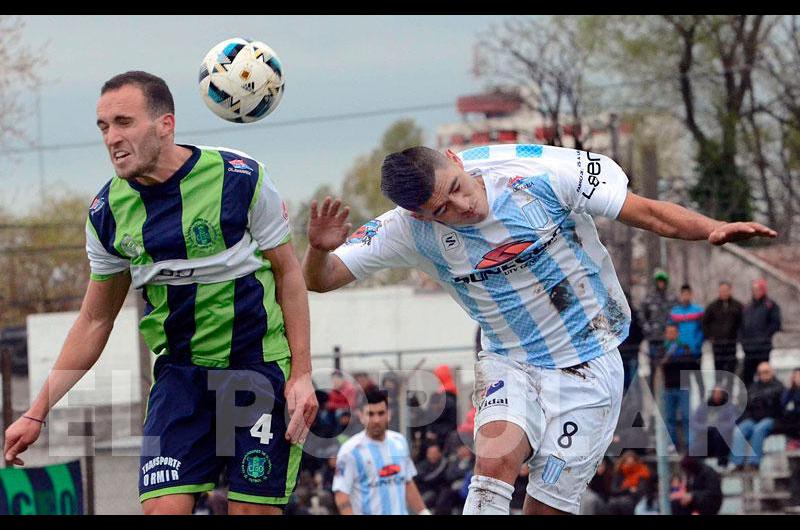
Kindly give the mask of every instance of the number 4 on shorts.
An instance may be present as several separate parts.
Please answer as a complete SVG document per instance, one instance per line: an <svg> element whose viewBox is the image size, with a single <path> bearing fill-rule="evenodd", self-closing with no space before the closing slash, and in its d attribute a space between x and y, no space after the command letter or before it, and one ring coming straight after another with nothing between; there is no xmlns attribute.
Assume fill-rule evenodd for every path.
<svg viewBox="0 0 800 530"><path fill-rule="evenodd" d="M259 438L260 444L268 445L270 441L274 436L271 432L271 414L263 414L253 426L250 430L251 437Z"/></svg>

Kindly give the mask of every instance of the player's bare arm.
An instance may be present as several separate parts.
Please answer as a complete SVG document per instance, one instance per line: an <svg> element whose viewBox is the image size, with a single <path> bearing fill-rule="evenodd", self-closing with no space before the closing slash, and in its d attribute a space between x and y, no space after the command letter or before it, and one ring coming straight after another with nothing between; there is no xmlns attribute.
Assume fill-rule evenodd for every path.
<svg viewBox="0 0 800 530"><path fill-rule="evenodd" d="M706 240L715 246L755 237L766 237L773 238L778 235L774 230L755 222L726 222L715 220L670 202L653 200L629 192L617 219L633 227L644 229L665 237L688 240Z"/></svg>
<svg viewBox="0 0 800 530"><path fill-rule="evenodd" d="M129 273L125 271L105 281L90 280L78 317L69 332L59 355L43 387L35 400L25 414L8 428L5 434L4 455L6 461L18 465L24 465L23 461L17 456L38 439L42 425L38 420L44 420L51 409L98 360L107 342L117 316L127 295L131 280Z"/></svg>
<svg viewBox="0 0 800 530"><path fill-rule="evenodd" d="M338 509L340 515L353 515L353 510L350 501L349 497L346 493L339 491L335 491L335 502Z"/></svg>
<svg viewBox="0 0 800 530"><path fill-rule="evenodd" d="M347 221L349 213L349 207L343 207L340 199L333 200L327 196L320 206L316 200L311 202L308 230L309 245L303 263L303 273L308 289L315 292L324 292L337 289L355 280L353 275L340 259L330 253L344 243L352 228L352 224Z"/></svg>
<svg viewBox="0 0 800 530"><path fill-rule="evenodd" d="M406 497L408 506L412 512L421 515L430 515L430 512L425 505L417 486L413 480L406 481Z"/></svg>
<svg viewBox="0 0 800 530"><path fill-rule="evenodd" d="M262 253L272 264L276 285L276 298L284 313L285 329L291 353L291 373L285 391L289 413L291 417L286 433L286 438L293 443L303 443L315 418L318 406L311 378L310 345L310 322L307 292L300 266L291 243L287 243Z"/></svg>

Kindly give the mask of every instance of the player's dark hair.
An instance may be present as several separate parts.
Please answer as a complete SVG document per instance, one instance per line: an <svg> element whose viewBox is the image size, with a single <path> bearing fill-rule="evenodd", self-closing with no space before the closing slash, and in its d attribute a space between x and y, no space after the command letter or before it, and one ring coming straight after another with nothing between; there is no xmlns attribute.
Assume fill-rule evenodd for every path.
<svg viewBox="0 0 800 530"><path fill-rule="evenodd" d="M141 89L146 99L149 111L152 117L156 117L168 113L174 114L175 110L173 97L165 81L159 77L143 71L129 71L124 73L117 75L105 82L101 89L101 96L109 91L119 89L124 86L133 85Z"/></svg>
<svg viewBox="0 0 800 530"><path fill-rule="evenodd" d="M688 284L683 284L680 289L681 292L686 291L692 291L692 287Z"/></svg>
<svg viewBox="0 0 800 530"><path fill-rule="evenodd" d="M388 394L386 390L374 388L375 389L370 389L365 393L366 397L366 402L365 400L364 405L373 404L377 404L383 402L385 402L388 408Z"/></svg>
<svg viewBox="0 0 800 530"><path fill-rule="evenodd" d="M436 150L421 146L416 146L386 156L381 167L381 190L384 195L396 204L410 211L415 211L431 197L434 188L435 170L447 167L447 158Z"/></svg>

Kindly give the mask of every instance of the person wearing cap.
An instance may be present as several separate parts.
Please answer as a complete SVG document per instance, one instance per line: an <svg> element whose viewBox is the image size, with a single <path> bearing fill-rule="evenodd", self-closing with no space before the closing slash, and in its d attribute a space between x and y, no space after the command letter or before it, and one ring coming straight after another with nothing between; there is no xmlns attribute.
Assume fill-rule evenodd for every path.
<svg viewBox="0 0 800 530"><path fill-rule="evenodd" d="M653 278L655 289L648 294L643 303L640 313L640 321L645 338L649 344L649 354L651 369L648 382L652 393L654 390L654 367L663 355L664 351L663 347L665 338L664 334L671 309L678 303L675 295L668 291L669 275L661 269L656 269Z"/></svg>
<svg viewBox="0 0 800 530"><path fill-rule="evenodd" d="M769 362L772 345L772 336L781 329L781 314L780 307L772 299L767 296L767 282L763 277L752 281L752 300L745 308L743 312L743 319L739 337L740 342L744 351L744 362L743 379L748 388L753 381L757 366L762 362Z"/></svg>

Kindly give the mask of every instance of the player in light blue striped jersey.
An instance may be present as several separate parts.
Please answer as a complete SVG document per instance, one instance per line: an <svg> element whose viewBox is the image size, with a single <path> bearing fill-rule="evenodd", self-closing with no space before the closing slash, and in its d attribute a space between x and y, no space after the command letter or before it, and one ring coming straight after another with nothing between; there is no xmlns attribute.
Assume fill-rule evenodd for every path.
<svg viewBox="0 0 800 530"><path fill-rule="evenodd" d="M522 463L528 460L530 472L524 513L577 513L582 493L611 442L621 406L623 371L617 347L627 335L631 313L607 251L601 243L592 216L607 217L669 237L691 240L705 239L716 245L756 236L775 237L775 232L755 222L719 222L671 203L646 199L628 191L624 170L606 156L580 150L537 145L506 144L473 148L458 154L415 147L387 156L382 167L382 190L398 207L367 223L348 238L347 208L327 197L321 206L312 203L309 227L309 247L303 265L307 287L318 292L334 289L388 267L415 267L431 275L482 328L482 349L475 367L476 465L464 510L464 514L508 514L515 478Z"/></svg>
<svg viewBox="0 0 800 530"><path fill-rule="evenodd" d="M387 393L376 389L366 392L366 400L359 412L359 418L366 429L347 440L338 451L335 476L332 487L340 515L409 515L408 507L418 514L430 515L412 478L418 474L411 458L407 440L399 433L388 429L390 415Z"/></svg>

